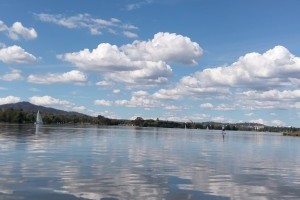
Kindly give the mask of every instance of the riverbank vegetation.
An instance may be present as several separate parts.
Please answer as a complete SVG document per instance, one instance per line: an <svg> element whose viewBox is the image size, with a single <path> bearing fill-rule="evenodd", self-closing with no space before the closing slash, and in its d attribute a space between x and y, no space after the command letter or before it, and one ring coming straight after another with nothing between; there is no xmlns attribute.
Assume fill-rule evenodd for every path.
<svg viewBox="0 0 300 200"><path fill-rule="evenodd" d="M283 135L286 136L296 136L300 137L300 131L293 131L291 132L283 132Z"/></svg>
<svg viewBox="0 0 300 200"><path fill-rule="evenodd" d="M119 125L127 126L150 127L175 128L197 129L220 130L224 127L225 130L240 131L249 131L272 132L283 132L287 135L300 136L300 129L292 127L274 127L266 126L261 124L253 123L230 123L204 122L179 122L156 119L143 119L142 117L138 117L134 120L116 119L112 119L99 115L95 117L73 112L67 112L47 112L41 113L43 120L44 124L93 124L109 126L114 125L114 126ZM36 119L36 111L30 111L21 109L17 109L11 108L5 109L1 108L0 111L0 123L8 123L29 124L33 124Z"/></svg>

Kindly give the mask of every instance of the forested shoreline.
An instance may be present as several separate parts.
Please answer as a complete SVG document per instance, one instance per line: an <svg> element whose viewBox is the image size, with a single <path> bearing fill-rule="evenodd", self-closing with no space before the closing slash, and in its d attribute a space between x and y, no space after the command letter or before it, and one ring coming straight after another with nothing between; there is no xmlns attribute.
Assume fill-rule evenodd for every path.
<svg viewBox="0 0 300 200"><path fill-rule="evenodd" d="M300 128L290 127L275 127L267 126L255 123L241 123L231 124L227 123L207 122L179 122L162 120L156 119L143 119L142 117L138 117L134 120L118 119L112 119L99 115L95 117L82 114L69 113L65 112L65 114L47 113L41 113L43 120L44 124L93 124L110 126L113 125L133 126L142 127L151 127L174 128L201 129L218 130L222 130L223 127L225 130L236 131L248 131L271 132L278 132L291 133L285 135L298 135L296 134L291 134L300 131ZM0 109L0 123L30 124L34 124L36 117L36 111L25 111L22 109L17 109L9 108L7 109Z"/></svg>

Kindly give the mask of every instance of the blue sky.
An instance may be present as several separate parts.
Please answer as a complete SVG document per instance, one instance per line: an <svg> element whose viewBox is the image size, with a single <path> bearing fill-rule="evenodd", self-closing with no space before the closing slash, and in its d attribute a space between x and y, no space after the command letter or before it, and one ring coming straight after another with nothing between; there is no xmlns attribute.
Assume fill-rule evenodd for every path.
<svg viewBox="0 0 300 200"><path fill-rule="evenodd" d="M300 110L300 30L298 19L300 19L300 2L296 0L223 0L144 0L140 1L126 0L88 0L33 1L1 0L0 5L0 104L27 101L35 104L94 115L103 115L107 117L130 119L137 117L182 121L255 122L277 126L299 126Z"/></svg>

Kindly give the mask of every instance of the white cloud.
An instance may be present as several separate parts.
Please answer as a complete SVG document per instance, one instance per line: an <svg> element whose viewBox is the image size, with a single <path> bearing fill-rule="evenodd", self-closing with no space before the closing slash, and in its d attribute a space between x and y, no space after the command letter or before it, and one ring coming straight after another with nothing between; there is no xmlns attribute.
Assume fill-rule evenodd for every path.
<svg viewBox="0 0 300 200"><path fill-rule="evenodd" d="M176 63L195 64L197 59L202 55L202 50L198 44L192 41L187 37L173 33L157 33L152 40L146 41L135 41L131 44L124 45L120 47L106 43L99 44L97 48L92 50L86 49L77 52L61 54L57 56L58 58L72 63L79 68L83 70L94 71L100 71L106 80L122 82L128 85L157 85L167 82L172 73L172 68L166 63Z"/></svg>
<svg viewBox="0 0 300 200"><path fill-rule="evenodd" d="M71 109L78 112L82 112L86 110L86 107L82 106L75 106Z"/></svg>
<svg viewBox="0 0 300 200"><path fill-rule="evenodd" d="M272 122L271 122L273 126L276 126L281 127L287 125L285 123L280 120L272 120Z"/></svg>
<svg viewBox="0 0 300 200"><path fill-rule="evenodd" d="M8 30L8 28L6 24L2 21L0 19L0 32Z"/></svg>
<svg viewBox="0 0 300 200"><path fill-rule="evenodd" d="M74 70L61 74L51 73L44 75L29 75L27 79L29 83L30 82L40 84L44 84L63 83L85 83L87 80L87 78L85 74L81 72L76 70Z"/></svg>
<svg viewBox="0 0 300 200"><path fill-rule="evenodd" d="M178 114L170 113L166 113L158 119L163 120L173 121L182 122L197 122L209 120L210 116L205 114L195 114L186 116Z"/></svg>
<svg viewBox="0 0 300 200"><path fill-rule="evenodd" d="M133 107L138 107L149 108L158 107L162 106L161 102L152 97L148 92L144 91L140 90L142 91L133 92L132 96L130 100L119 100L115 101L115 104L120 106Z"/></svg>
<svg viewBox="0 0 300 200"><path fill-rule="evenodd" d="M222 88L206 87L208 88L203 87L199 87L187 84L187 83L182 82L182 80L177 84L175 88L165 89L161 89L158 91L154 93L154 96L160 99L164 99L175 100L182 98L212 98L210 97L219 98L224 98L224 96L228 96L230 93L228 89L229 88Z"/></svg>
<svg viewBox="0 0 300 200"><path fill-rule="evenodd" d="M21 22L16 22L12 25L13 26L9 28L8 33L10 38L14 40L19 40L20 38L20 36L27 40L31 40L37 38L37 33L34 28L27 28L23 26Z"/></svg>
<svg viewBox="0 0 300 200"><path fill-rule="evenodd" d="M274 90L264 91L265 92L257 91L250 90L242 93L240 94L248 99L262 100L271 101L275 100L276 101L280 100L281 101L292 100L292 99L296 100L300 100L300 90L296 90L290 91L292 90L287 90L281 91L273 89Z"/></svg>
<svg viewBox="0 0 300 200"><path fill-rule="evenodd" d="M137 34L130 31L124 31L123 33L126 37L131 38L138 38L138 35Z"/></svg>
<svg viewBox="0 0 300 200"><path fill-rule="evenodd" d="M20 97L11 96L7 96L7 97L0 98L0 105L4 104L15 103L20 102L21 101Z"/></svg>
<svg viewBox="0 0 300 200"><path fill-rule="evenodd" d="M22 79L21 70L13 69L12 68L11 72L6 74L2 76L0 76L0 80L7 81L21 80Z"/></svg>
<svg viewBox="0 0 300 200"><path fill-rule="evenodd" d="M126 6L126 10L129 11L135 10L147 5L152 4L153 2L153 0L143 0L145 1L140 1L136 3L129 4Z"/></svg>
<svg viewBox="0 0 300 200"><path fill-rule="evenodd" d="M180 98L182 93L181 92L178 87L173 89L168 89L170 90L165 89L161 89L152 95L154 96L154 97L158 99L171 100L178 100Z"/></svg>
<svg viewBox="0 0 300 200"><path fill-rule="evenodd" d="M119 49L116 45L112 45L107 43L100 43L97 48L91 51L87 49L77 52L62 54L57 57L61 59L70 62L74 64L79 68L84 70L95 71L120 71L118 70L125 71L134 70L139 68L141 63L133 62L122 52Z"/></svg>
<svg viewBox="0 0 300 200"><path fill-rule="evenodd" d="M7 63L22 64L31 63L37 61L37 58L20 47L15 45L7 47L1 48L0 49L0 61Z"/></svg>
<svg viewBox="0 0 300 200"><path fill-rule="evenodd" d="M164 106L164 109L168 110L172 110L179 111L184 109L180 106L171 105L168 105Z"/></svg>
<svg viewBox="0 0 300 200"><path fill-rule="evenodd" d="M33 96L29 98L29 102L36 105L45 106L63 110L68 111L82 112L87 113L91 111L89 110L87 110L85 106L79 106L72 102L65 100L59 99L46 95L44 96Z"/></svg>
<svg viewBox="0 0 300 200"><path fill-rule="evenodd" d="M29 98L30 103L38 105L47 106L63 106L70 107L74 106L74 104L68 101L64 100L57 99L53 97L49 96L34 96Z"/></svg>
<svg viewBox="0 0 300 200"><path fill-rule="evenodd" d="M120 89L115 89L114 88L113 93L116 94L120 93Z"/></svg>
<svg viewBox="0 0 300 200"><path fill-rule="evenodd" d="M300 100L300 90L285 90L281 91L277 90L273 89L275 90L263 91L254 91L256 90L247 91L240 93L237 94L238 100L239 98L238 103L239 105L249 109L290 109L297 108L299 107L298 103Z"/></svg>
<svg viewBox="0 0 300 200"><path fill-rule="evenodd" d="M236 108L236 107L231 105L222 103L222 104L214 106L213 104L209 103L203 103L205 104L201 104L200 107L202 108L215 110L220 111L224 111L235 110Z"/></svg>
<svg viewBox="0 0 300 200"><path fill-rule="evenodd" d="M104 81L99 81L101 82L97 82L96 85L99 86L109 86L112 84L110 82Z"/></svg>
<svg viewBox="0 0 300 200"><path fill-rule="evenodd" d="M154 62L147 61L139 63L145 68L129 71L117 71L109 73L106 74L106 78L113 81L122 82L128 85L135 86L147 85L150 86L163 84L167 82L172 73L172 70L170 66L163 62Z"/></svg>
<svg viewBox="0 0 300 200"><path fill-rule="evenodd" d="M246 99L252 99L252 103L256 103L255 107L262 107L273 108L279 105L274 101L275 99L284 101L285 99L298 98L299 91L295 90L291 93L290 89L298 86L294 83L300 83L299 79L300 75L300 58L292 54L283 46L277 46L261 54L254 52L242 56L235 62L227 66L223 66L212 68L208 68L190 75L182 77L175 87L167 89L162 89L156 92L155 97L163 99L196 98L215 98L222 99L226 98L233 101L238 101L241 94L244 98L240 103L247 106L247 110L253 107L246 104L250 102ZM258 102L253 101L253 98L265 99L269 99L270 102L264 102L265 106ZM232 105L231 107L233 110L236 106Z"/></svg>
<svg viewBox="0 0 300 200"><path fill-rule="evenodd" d="M7 32L8 35L11 39L15 40L19 40L20 38L21 37L26 40L31 40L37 38L38 35L35 29L31 27L31 28L24 27L21 22L16 22L10 27L7 26L4 22L0 20L0 32Z"/></svg>
<svg viewBox="0 0 300 200"><path fill-rule="evenodd" d="M237 61L232 64L228 66L223 67L211 68L200 71L191 76L185 77L187 78L194 79L194 84L201 87L238 87L255 88L266 89L278 86L282 86L286 84L290 84L290 78L298 78L300 74L300 58L295 56L288 51L285 47L281 46L277 46L262 54L256 53L249 53L244 56L240 57Z"/></svg>
<svg viewBox="0 0 300 200"><path fill-rule="evenodd" d="M268 123L269 122L262 120L264 119L258 118L260 119L256 119L250 120L250 123L255 123L267 125Z"/></svg>
<svg viewBox="0 0 300 200"><path fill-rule="evenodd" d="M214 108L213 104L209 103L203 103L205 104L201 104L200 107L203 108L211 109Z"/></svg>
<svg viewBox="0 0 300 200"><path fill-rule="evenodd" d="M216 122L225 122L225 117L221 116L216 116L218 117L213 117L212 116L211 121Z"/></svg>
<svg viewBox="0 0 300 200"><path fill-rule="evenodd" d="M103 31L105 31L111 33L116 34L125 30L133 29L133 26L136 30L138 28L134 26L129 24L122 23L122 21L118 19L114 18L109 19L107 20L99 18L93 18L91 15L87 14L80 14L72 16L66 16L59 14L55 15L43 13L39 13L41 14L35 14L36 16L40 21L54 24L62 26L69 29L76 29L74 28L81 29L88 29L91 35L98 35L103 33Z"/></svg>
<svg viewBox="0 0 300 200"><path fill-rule="evenodd" d="M214 107L214 110L223 111L235 110L237 108L236 105L232 105L221 103L223 104L218 105Z"/></svg>
<svg viewBox="0 0 300 200"><path fill-rule="evenodd" d="M101 100L95 100L94 103L95 105L106 106L111 106L112 104L112 102L111 101Z"/></svg>
<svg viewBox="0 0 300 200"><path fill-rule="evenodd" d="M197 60L202 56L203 52L202 48L196 42L192 42L190 38L180 35L173 33L164 32L160 32L155 34L153 39L148 41L135 41L131 44L124 45L120 49L129 57L133 60L163 61L173 63L193 64L197 64Z"/></svg>

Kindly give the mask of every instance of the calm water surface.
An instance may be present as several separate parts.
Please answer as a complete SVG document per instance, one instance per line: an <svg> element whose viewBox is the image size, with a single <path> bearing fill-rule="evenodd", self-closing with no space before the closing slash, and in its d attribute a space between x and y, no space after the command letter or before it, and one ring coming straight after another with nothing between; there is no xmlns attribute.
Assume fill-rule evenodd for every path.
<svg viewBox="0 0 300 200"><path fill-rule="evenodd" d="M32 125L0 125L0 200L39 200L44 199L69 200L133 200L164 199L168 200L203 199L211 200L244 199L262 200L269 199L300 199L300 138L284 137L278 134L247 132L227 132L224 141L219 131L172 129L121 127L96 127L91 126L81 127L42 126L37 129Z"/></svg>

